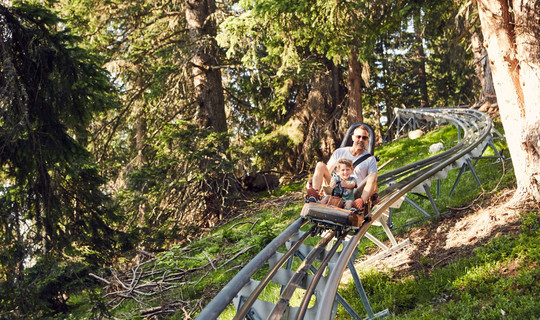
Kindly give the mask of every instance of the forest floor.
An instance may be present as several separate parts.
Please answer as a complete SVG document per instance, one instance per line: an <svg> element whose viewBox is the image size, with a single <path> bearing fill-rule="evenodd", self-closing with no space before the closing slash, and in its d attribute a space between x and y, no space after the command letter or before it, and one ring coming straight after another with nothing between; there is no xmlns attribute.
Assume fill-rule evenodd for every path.
<svg viewBox="0 0 540 320"><path fill-rule="evenodd" d="M514 193L515 189L506 189L498 196L482 194L469 206L462 208L449 208L450 212L431 222L421 226L413 228L394 238L399 243L407 238L411 241L409 245L392 255L372 263L367 267L383 271L391 268L395 277L401 277L422 272L427 273L436 268L441 268L459 259L473 256L475 248L485 245L494 237L518 233L520 229L520 209L507 208L506 204ZM367 259L374 255L378 254L381 250L377 248L362 258ZM341 281L345 283L350 280L350 273L346 272ZM502 273L509 273L513 270L501 270ZM390 245L388 240L386 245Z"/></svg>

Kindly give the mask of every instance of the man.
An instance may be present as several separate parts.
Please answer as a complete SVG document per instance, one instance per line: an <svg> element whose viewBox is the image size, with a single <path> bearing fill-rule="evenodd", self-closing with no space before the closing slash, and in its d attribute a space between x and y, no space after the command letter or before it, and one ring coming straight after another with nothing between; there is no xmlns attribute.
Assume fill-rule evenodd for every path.
<svg viewBox="0 0 540 320"><path fill-rule="evenodd" d="M345 147L336 149L329 160L327 164L320 162L317 163L312 179L308 183L308 188L306 197L306 201L311 202L320 200L320 190L323 184L328 184L336 167L337 161L341 158L347 158L354 162L358 159L363 158L365 160L355 166L353 174L357 182L357 188L355 192L355 198L357 198L353 203L353 207L360 210L368 200L377 190L377 176L378 172L376 160L373 156L367 157L368 153L366 147L369 140L369 131L366 126L361 125L354 130L352 137L353 145L349 147Z"/></svg>

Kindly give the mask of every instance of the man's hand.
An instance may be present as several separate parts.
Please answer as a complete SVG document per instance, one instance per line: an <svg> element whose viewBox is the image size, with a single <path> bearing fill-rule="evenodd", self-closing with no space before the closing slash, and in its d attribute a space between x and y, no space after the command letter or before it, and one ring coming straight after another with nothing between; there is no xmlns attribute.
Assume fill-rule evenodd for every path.
<svg viewBox="0 0 540 320"><path fill-rule="evenodd" d="M356 185L356 183L351 181L341 181L341 187L348 189L351 189L355 187Z"/></svg>

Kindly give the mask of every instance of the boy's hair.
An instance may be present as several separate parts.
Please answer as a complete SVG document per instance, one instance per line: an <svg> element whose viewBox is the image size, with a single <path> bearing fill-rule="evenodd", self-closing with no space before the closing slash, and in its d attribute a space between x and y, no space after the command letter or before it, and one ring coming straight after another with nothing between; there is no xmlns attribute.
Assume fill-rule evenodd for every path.
<svg viewBox="0 0 540 320"><path fill-rule="evenodd" d="M341 164L345 165L350 168L353 169L353 164L352 160L351 160L347 158L341 158L337 161L337 165L338 167L340 163Z"/></svg>

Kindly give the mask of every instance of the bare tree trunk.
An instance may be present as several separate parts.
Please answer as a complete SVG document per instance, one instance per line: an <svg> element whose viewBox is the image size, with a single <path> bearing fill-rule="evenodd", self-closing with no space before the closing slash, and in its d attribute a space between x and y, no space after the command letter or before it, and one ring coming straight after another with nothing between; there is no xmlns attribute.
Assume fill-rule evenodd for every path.
<svg viewBox="0 0 540 320"><path fill-rule="evenodd" d="M427 79L425 63L425 54L421 37L419 41L418 54L418 72L420 91L421 95L420 106L422 108L430 108L429 99L427 85Z"/></svg>
<svg viewBox="0 0 540 320"><path fill-rule="evenodd" d="M334 64L332 62L329 68L331 69L332 79L332 109L337 109L338 105L342 100L342 92L343 90L340 84L342 81L342 75L339 68Z"/></svg>
<svg viewBox="0 0 540 320"><path fill-rule="evenodd" d="M362 69L360 64L358 60L358 53L354 49L349 57L348 68L348 85L349 99L348 118L349 126L355 123L363 122L362 105Z"/></svg>
<svg viewBox="0 0 540 320"><path fill-rule="evenodd" d="M539 106L540 96L540 41L538 37L540 30L540 22L536 13L540 11L540 2L535 0L514 0L512 9L506 0L477 0L485 44L489 57L502 120L515 172L517 183L517 191L513 199L514 204L519 204L531 198L540 203L540 110Z"/></svg>
<svg viewBox="0 0 540 320"><path fill-rule="evenodd" d="M227 132L227 127L222 79L218 61L219 52L215 38L217 31L214 14L216 10L215 0L187 0L185 13L187 26L192 43L192 53L191 64L194 90L198 108L196 118L200 128L207 128L216 132ZM227 191L223 187L223 183L216 181L221 180L226 181L224 177L212 177L203 183L204 201L205 207L202 216L202 220L211 225L213 220L221 220L221 202ZM228 147L228 143L224 142L216 152L224 152ZM205 169L209 168L210 164L204 160L202 165Z"/></svg>
<svg viewBox="0 0 540 320"><path fill-rule="evenodd" d="M333 92L335 88L333 87L332 72L322 72L315 75L311 83L310 90L305 97L305 102L299 104L299 108L295 115L290 118L289 122L293 127L302 128L303 142L294 150L294 154L287 158L289 165L287 170L293 172L299 172L306 168L300 168L304 164L314 164L318 160L326 161L337 145L338 129L335 122L332 120L334 111Z"/></svg>
<svg viewBox="0 0 540 320"><path fill-rule="evenodd" d="M340 105L344 98L344 88L341 84L343 75L340 71L331 61L326 61L326 69L315 74L308 85L299 87L296 98L297 102L293 113L285 126L287 134L299 142L285 154L285 165L280 169L284 171L297 173L304 171L312 171L312 167L318 161L327 161L332 153L339 145L344 134L348 128L345 120L346 116L341 110Z"/></svg>
<svg viewBox="0 0 540 320"><path fill-rule="evenodd" d="M393 112L392 99L391 101L389 90L385 90L384 93L385 113L386 117L386 123L387 124L383 125L388 127L387 131L385 135L387 137L388 141L392 141L394 137L395 133L394 126L390 126L393 120L394 115ZM389 85L387 78L388 73L389 75L388 52L387 48L389 39L385 37L382 47L382 57L383 55L382 64L382 71L384 75L383 80L384 78L384 87L388 89ZM382 123L380 123L379 131L382 136L383 128Z"/></svg>
<svg viewBox="0 0 540 320"><path fill-rule="evenodd" d="M421 21L421 13L420 9L416 12L416 16L414 19L414 28L417 51L416 62L418 75L418 79L421 97L420 102L420 108L430 108L429 99L427 85L427 79L425 62L426 58L424 49L423 44L423 33Z"/></svg>
<svg viewBox="0 0 540 320"><path fill-rule="evenodd" d="M218 132L226 132L227 128L224 101L221 73L217 66L219 65L216 57L218 56L218 48L215 40L216 30L215 22L211 16L215 11L215 0L188 0L186 4L186 19L190 37L193 43L193 55L191 60L192 66L193 83L198 104L198 119L200 127L211 128Z"/></svg>
<svg viewBox="0 0 540 320"><path fill-rule="evenodd" d="M492 103L496 102L496 94L495 90L488 56L487 51L483 44L481 30L476 30L471 37L471 42L475 65L475 69L477 77L481 83L482 91L480 98L481 102L488 101Z"/></svg>
<svg viewBox="0 0 540 320"><path fill-rule="evenodd" d="M137 153L135 163L135 167L139 168L144 165L146 161L145 152L144 148L146 141L147 128L145 106L146 102L144 98L144 91L145 89L143 77L140 71L141 67L137 66L137 70L138 74L135 81L135 92L138 97L135 101L135 146Z"/></svg>

